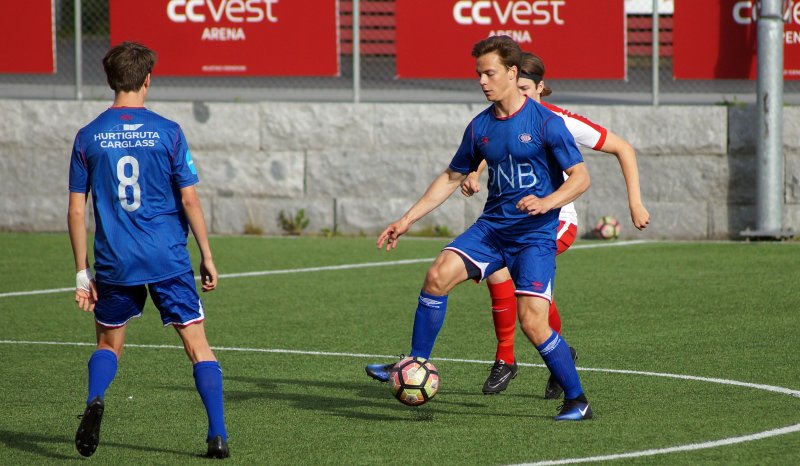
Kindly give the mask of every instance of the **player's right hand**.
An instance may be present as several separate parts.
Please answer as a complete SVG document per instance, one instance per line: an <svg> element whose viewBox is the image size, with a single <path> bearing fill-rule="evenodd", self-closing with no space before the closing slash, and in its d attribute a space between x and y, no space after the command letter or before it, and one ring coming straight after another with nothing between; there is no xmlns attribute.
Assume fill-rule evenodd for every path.
<svg viewBox="0 0 800 466"><path fill-rule="evenodd" d="M480 191L480 184L479 175L475 172L471 172L464 180L461 185L461 193L466 197L470 197L474 194Z"/></svg>
<svg viewBox="0 0 800 466"><path fill-rule="evenodd" d="M96 284L90 270L88 268L78 272L76 275L76 289L75 300L79 307L86 312L93 312L97 299L97 291Z"/></svg>
<svg viewBox="0 0 800 466"><path fill-rule="evenodd" d="M389 225L379 236L377 242L377 248L382 249L385 242L386 244L386 251L389 251L397 246L397 241L402 234L406 233L410 225L401 219Z"/></svg>

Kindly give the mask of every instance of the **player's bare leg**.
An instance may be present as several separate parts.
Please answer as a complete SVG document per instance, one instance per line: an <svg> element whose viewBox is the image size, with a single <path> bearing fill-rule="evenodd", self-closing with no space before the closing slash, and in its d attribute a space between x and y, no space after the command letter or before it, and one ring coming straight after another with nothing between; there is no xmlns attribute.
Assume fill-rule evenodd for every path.
<svg viewBox="0 0 800 466"><path fill-rule="evenodd" d="M206 336L203 322L201 322L182 327L174 326L182 341L187 355L193 364L203 361L216 361L216 357L211 349Z"/></svg>

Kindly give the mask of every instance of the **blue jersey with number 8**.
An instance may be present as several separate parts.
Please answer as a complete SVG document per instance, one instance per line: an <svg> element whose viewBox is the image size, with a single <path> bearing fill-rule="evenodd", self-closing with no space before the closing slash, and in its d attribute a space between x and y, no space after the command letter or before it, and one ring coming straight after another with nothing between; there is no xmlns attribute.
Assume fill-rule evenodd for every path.
<svg viewBox="0 0 800 466"><path fill-rule="evenodd" d="M100 282L119 285L135 285L161 281L192 270L187 247L188 224L181 203L180 189L198 183L198 178L186 140L179 125L144 108L111 107L77 133L70 161L69 186L70 192L91 194L95 215L96 228L94 246L96 279Z"/></svg>

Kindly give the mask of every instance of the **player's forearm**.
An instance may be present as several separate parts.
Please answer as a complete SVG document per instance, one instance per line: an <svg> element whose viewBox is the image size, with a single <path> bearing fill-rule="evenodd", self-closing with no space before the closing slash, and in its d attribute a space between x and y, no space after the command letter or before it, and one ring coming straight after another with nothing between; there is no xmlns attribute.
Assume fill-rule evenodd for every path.
<svg viewBox="0 0 800 466"><path fill-rule="evenodd" d="M626 184L626 188L628 196L629 207L632 208L642 205L640 190L639 174L635 150L627 141L613 133L609 132L607 136L606 141L601 149L604 152L611 153L617 158Z"/></svg>
<svg viewBox="0 0 800 466"><path fill-rule="evenodd" d="M183 207L190 227L201 254L202 260L212 260L212 254L208 238L207 230L203 211L199 198L194 192L188 193L184 192L182 198Z"/></svg>
<svg viewBox="0 0 800 466"><path fill-rule="evenodd" d="M476 177L479 178L487 166L487 164L486 160L482 160L480 164L475 172L474 172Z"/></svg>
<svg viewBox="0 0 800 466"><path fill-rule="evenodd" d="M574 201L590 187L590 179L588 171L585 166L585 162L573 167L566 172L569 176L565 182L554 192L547 197L548 202L552 204L552 209L561 207Z"/></svg>
<svg viewBox="0 0 800 466"><path fill-rule="evenodd" d="M631 147L630 150L621 152L618 156L618 159L626 186L628 197L629 207L633 207L642 205L640 186L639 174L635 152Z"/></svg>
<svg viewBox="0 0 800 466"><path fill-rule="evenodd" d="M76 193L71 193L68 214L68 228L71 246L73 253L76 273L89 267L87 248L87 235L85 223L85 195L76 196ZM81 197L83 197L83 203L81 203Z"/></svg>
<svg viewBox="0 0 800 466"><path fill-rule="evenodd" d="M403 215L403 219L411 225L432 211L447 200L460 185L465 176L448 169L442 173L434 180L420 199Z"/></svg>

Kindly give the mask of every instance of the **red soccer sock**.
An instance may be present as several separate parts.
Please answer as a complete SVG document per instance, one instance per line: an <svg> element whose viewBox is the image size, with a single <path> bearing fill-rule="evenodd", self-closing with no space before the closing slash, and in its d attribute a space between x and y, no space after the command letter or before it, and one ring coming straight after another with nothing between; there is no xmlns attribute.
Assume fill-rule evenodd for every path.
<svg viewBox="0 0 800 466"><path fill-rule="evenodd" d="M560 316L558 312L556 304L554 298L551 302L549 309L548 318L550 327L556 332L560 334L561 332L561 321Z"/></svg>
<svg viewBox="0 0 800 466"><path fill-rule="evenodd" d="M496 355L496 360L502 360L510 364L515 362L514 347L514 339L516 327L517 315L517 306L515 294L515 287L512 279L507 281L493 285L488 283L488 287L492 302L492 315L496 336L498 341Z"/></svg>

